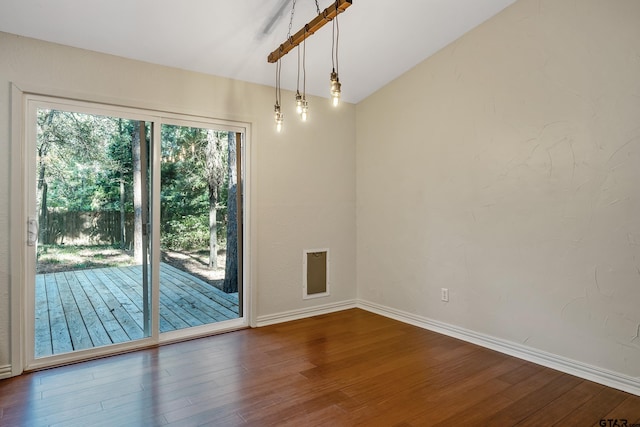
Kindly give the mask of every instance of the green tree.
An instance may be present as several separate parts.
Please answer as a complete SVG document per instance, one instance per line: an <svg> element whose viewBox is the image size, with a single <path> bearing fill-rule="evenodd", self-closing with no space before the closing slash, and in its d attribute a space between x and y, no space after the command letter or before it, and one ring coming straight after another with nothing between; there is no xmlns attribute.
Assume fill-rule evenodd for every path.
<svg viewBox="0 0 640 427"><path fill-rule="evenodd" d="M162 213L164 242L170 240L175 245L179 239L176 235L178 230L194 235L194 240L199 241L199 234L190 228L203 226L208 238L210 268L218 268L217 262L218 242L224 235L223 227L219 227L220 217L224 218L226 211L226 173L227 155L225 141L227 133L204 128L164 125L162 129L162 149L164 161L162 165Z"/></svg>
<svg viewBox="0 0 640 427"><path fill-rule="evenodd" d="M210 243L209 268L218 269L217 254L218 250L217 237L217 207L219 190L224 174L224 164L222 158L223 151L221 138L218 133L212 130L207 130L207 144L205 149L206 159L206 174L208 186L209 202L209 223Z"/></svg>
<svg viewBox="0 0 640 427"><path fill-rule="evenodd" d="M115 122L101 116L83 114L50 109L40 109L37 113L38 134L37 139L37 181L40 228L40 242L49 244L57 236L51 236L48 224L48 213L50 209L87 211L92 209L101 194L96 189L105 172L101 165L108 160L105 148L114 130Z"/></svg>

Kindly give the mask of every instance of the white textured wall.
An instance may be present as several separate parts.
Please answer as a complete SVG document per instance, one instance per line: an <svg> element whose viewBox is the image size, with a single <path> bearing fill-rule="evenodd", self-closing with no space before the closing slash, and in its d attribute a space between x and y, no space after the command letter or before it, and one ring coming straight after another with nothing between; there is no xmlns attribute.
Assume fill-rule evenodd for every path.
<svg viewBox="0 0 640 427"><path fill-rule="evenodd" d="M0 366L9 364L10 313L9 308L9 252L20 250L9 246L9 208L10 82L26 85L84 94L89 97L110 98L125 104L252 122L254 163L253 214L257 225L255 262L258 268L254 280L257 286L257 315L261 316L323 304L354 299L355 290L355 107L344 103L338 111L331 108L327 99L310 98L311 120L303 126L294 119L292 93L283 93L286 118L284 134L278 135L274 131L272 114L274 94L271 88L153 65L0 33ZM302 301L302 254L303 248L327 247L331 249L331 297Z"/></svg>
<svg viewBox="0 0 640 427"><path fill-rule="evenodd" d="M357 270L359 298L480 332L634 377L640 377L640 6L638 0L521 0L357 105ZM440 303L440 287L450 288L450 303Z"/></svg>

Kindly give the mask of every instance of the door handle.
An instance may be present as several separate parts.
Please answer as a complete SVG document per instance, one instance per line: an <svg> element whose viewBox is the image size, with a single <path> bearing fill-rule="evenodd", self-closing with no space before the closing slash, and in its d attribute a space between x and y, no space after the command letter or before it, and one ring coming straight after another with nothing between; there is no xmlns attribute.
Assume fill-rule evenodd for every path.
<svg viewBox="0 0 640 427"><path fill-rule="evenodd" d="M34 217L29 217L27 221L27 246L34 246L38 239L38 220Z"/></svg>

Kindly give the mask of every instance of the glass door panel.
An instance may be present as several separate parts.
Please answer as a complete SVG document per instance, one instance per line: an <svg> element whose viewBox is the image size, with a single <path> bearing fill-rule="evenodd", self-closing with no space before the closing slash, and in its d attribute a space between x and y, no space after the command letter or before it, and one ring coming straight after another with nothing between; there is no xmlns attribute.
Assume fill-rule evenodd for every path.
<svg viewBox="0 0 640 427"><path fill-rule="evenodd" d="M32 184L35 194L29 225L30 243L35 254L33 358L37 359L133 341L151 336L151 322L148 228L149 216L148 155L150 144L150 126L143 121L79 112L43 104L31 107L30 111L35 117L35 165Z"/></svg>
<svg viewBox="0 0 640 427"><path fill-rule="evenodd" d="M161 187L160 238L161 254L160 277L160 332L164 333L236 319L242 316L239 289L241 266L241 238L242 198L238 190L242 148L242 133L203 127L163 124L161 130Z"/></svg>

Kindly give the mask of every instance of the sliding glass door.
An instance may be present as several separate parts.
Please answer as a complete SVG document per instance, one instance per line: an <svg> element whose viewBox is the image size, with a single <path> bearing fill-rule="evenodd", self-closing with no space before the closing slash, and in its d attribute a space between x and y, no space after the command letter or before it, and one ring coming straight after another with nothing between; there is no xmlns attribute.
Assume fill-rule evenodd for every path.
<svg viewBox="0 0 640 427"><path fill-rule="evenodd" d="M28 228L25 251L27 334L25 341L27 368L35 368L151 344L215 332L217 328L246 326L243 312L243 188L244 129L201 119L195 121L175 115L169 118L143 111L39 97L28 97L26 105L26 207Z"/></svg>

